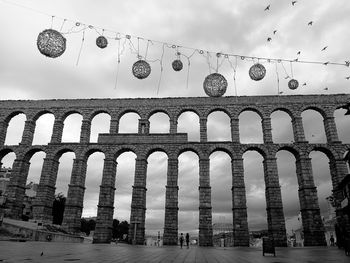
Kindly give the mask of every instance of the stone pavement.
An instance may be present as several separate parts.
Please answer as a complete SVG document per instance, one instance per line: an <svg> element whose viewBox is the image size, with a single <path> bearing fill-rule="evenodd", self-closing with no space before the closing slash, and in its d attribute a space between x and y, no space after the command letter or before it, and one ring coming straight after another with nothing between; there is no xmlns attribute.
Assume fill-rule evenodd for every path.
<svg viewBox="0 0 350 263"><path fill-rule="evenodd" d="M336 248L323 247L301 248L277 248L275 257L271 255L263 257L261 248L208 248L192 246L190 249L175 247L158 247L132 246L125 244L113 244L109 245L80 243L19 242L0 241L0 262L85 262L175 262L202 262L206 263L237 262L251 263L262 262L269 262L273 263L282 262L307 262L307 263L350 262L350 257L345 256L344 251Z"/></svg>

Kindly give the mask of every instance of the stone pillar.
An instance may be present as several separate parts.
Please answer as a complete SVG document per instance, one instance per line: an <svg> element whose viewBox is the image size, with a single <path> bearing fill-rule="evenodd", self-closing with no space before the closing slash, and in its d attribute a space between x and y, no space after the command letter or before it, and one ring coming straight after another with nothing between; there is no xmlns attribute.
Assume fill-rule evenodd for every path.
<svg viewBox="0 0 350 263"><path fill-rule="evenodd" d="M146 184L147 164L147 160L145 159L136 158L135 169L135 174L133 190L132 194L131 213L130 218L129 237L129 242L135 244L144 244L145 232L145 223L146 201Z"/></svg>
<svg viewBox="0 0 350 263"><path fill-rule="evenodd" d="M44 161L39 184L36 197L34 200L33 209L33 218L36 220L51 224L53 219L52 212L53 203L55 198L55 186L56 182L59 163L58 161L51 158L45 158Z"/></svg>
<svg viewBox="0 0 350 263"><path fill-rule="evenodd" d="M247 218L246 195L244 180L244 171L243 160L240 156L240 158L233 158L231 162L232 172L232 201L233 223L234 246L249 246L249 235Z"/></svg>
<svg viewBox="0 0 350 263"><path fill-rule="evenodd" d="M210 160L201 158L199 161L199 246L212 246L213 244L212 216L211 195L211 191L209 171L210 171Z"/></svg>
<svg viewBox="0 0 350 263"><path fill-rule="evenodd" d="M0 145L4 145L6 137L8 125L8 123L4 121L1 121L0 124Z"/></svg>
<svg viewBox="0 0 350 263"><path fill-rule="evenodd" d="M64 126L64 122L63 121L59 119L55 119L53 127L52 135L50 144L51 143L60 143L62 142L62 138Z"/></svg>
<svg viewBox="0 0 350 263"><path fill-rule="evenodd" d="M329 143L339 142L340 143L338 136L337 130L335 122L334 117L327 116L324 120L323 119L324 125L327 141Z"/></svg>
<svg viewBox="0 0 350 263"><path fill-rule="evenodd" d="M302 117L300 116L295 116L292 120L292 125L294 137L294 141L297 142L306 142L303 125L302 121Z"/></svg>
<svg viewBox="0 0 350 263"><path fill-rule="evenodd" d="M277 164L276 158L272 157L266 157L264 161L263 160L264 172L265 186L266 204L268 224L268 228L269 234L274 240L275 246L282 247L287 247L287 240L285 222L281 193L278 175Z"/></svg>
<svg viewBox="0 0 350 263"><path fill-rule="evenodd" d="M150 123L149 120L145 119L139 119L138 132L140 134L149 134L150 127Z"/></svg>
<svg viewBox="0 0 350 263"><path fill-rule="evenodd" d="M81 127L80 142L81 143L85 144L90 142L91 128L91 121L89 120L83 120L82 123Z"/></svg>
<svg viewBox="0 0 350 263"><path fill-rule="evenodd" d="M238 142L240 142L239 129L239 118L231 118L230 122L231 126L231 136L232 142L240 143Z"/></svg>
<svg viewBox="0 0 350 263"><path fill-rule="evenodd" d="M173 134L177 133L177 128L178 122L176 118L171 118L170 121L170 133Z"/></svg>
<svg viewBox="0 0 350 263"><path fill-rule="evenodd" d="M102 180L100 188L99 201L97 215L96 226L93 238L93 243L110 243L112 236L113 220L114 204L115 182L117 163L114 159L110 158L111 159L105 159L104 164Z"/></svg>
<svg viewBox="0 0 350 263"><path fill-rule="evenodd" d="M26 122L25 120L25 124L23 133L22 140L20 144L27 145L31 145L33 141L33 139L35 128L35 121L31 120L27 120Z"/></svg>
<svg viewBox="0 0 350 263"><path fill-rule="evenodd" d="M115 134L119 132L119 119L111 118L110 123L110 129L109 133L111 134Z"/></svg>
<svg viewBox="0 0 350 263"><path fill-rule="evenodd" d="M317 190L314 184L311 161L311 159L306 157L302 157L296 160L296 166L299 188L299 197L302 219L304 238L304 246L325 246L326 242L324 232L324 228L320 213L317 194Z"/></svg>
<svg viewBox="0 0 350 263"><path fill-rule="evenodd" d="M272 133L271 118L269 117L264 117L261 121L262 124L263 138L264 143L271 143L273 142L272 137Z"/></svg>
<svg viewBox="0 0 350 263"><path fill-rule="evenodd" d="M74 159L71 178L68 190L68 193L66 201L63 221L62 225L67 231L72 233L76 233L80 232L81 222L80 223L82 213L84 197L85 186L85 181L87 166L87 160L83 159Z"/></svg>
<svg viewBox="0 0 350 263"><path fill-rule="evenodd" d="M167 180L166 191L165 210L165 214L163 242L164 245L177 245L178 237L178 190L179 190L178 185L178 158L169 158L168 161Z"/></svg>
<svg viewBox="0 0 350 263"><path fill-rule="evenodd" d="M8 201L7 205L9 209L9 213L7 216L13 219L21 219L23 210L23 203L25 194L25 190L26 182L30 165L29 162L22 159L15 159L13 163L12 171L12 175L9 184L7 188L8 197Z"/></svg>
<svg viewBox="0 0 350 263"><path fill-rule="evenodd" d="M200 142L207 142L207 118L205 117L200 117Z"/></svg>

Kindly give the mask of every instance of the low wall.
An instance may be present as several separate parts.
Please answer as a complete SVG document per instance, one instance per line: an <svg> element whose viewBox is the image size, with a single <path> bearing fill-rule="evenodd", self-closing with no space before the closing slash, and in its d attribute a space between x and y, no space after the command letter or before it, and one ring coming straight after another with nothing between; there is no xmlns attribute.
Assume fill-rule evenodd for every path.
<svg viewBox="0 0 350 263"><path fill-rule="evenodd" d="M30 229L11 224L7 222L3 222L2 226L7 229L7 230L20 238L29 239L27 240L36 241L61 242L66 242L79 243L83 242L84 238L83 237L66 234L54 232L51 232L43 230L38 230Z"/></svg>

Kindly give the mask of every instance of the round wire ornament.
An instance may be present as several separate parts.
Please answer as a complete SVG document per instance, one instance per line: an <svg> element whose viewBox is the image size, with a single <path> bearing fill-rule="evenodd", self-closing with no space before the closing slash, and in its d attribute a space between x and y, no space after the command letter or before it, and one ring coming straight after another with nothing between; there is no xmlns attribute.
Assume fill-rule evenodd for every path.
<svg viewBox="0 0 350 263"><path fill-rule="evenodd" d="M143 60L139 60L135 62L132 67L132 72L135 77L139 79L143 79L148 77L149 76L151 72L151 68L148 62L147 62Z"/></svg>
<svg viewBox="0 0 350 263"><path fill-rule="evenodd" d="M266 73L266 69L265 68L262 64L258 63L256 63L251 67L249 71L249 75L251 79L257 81L261 80L265 77Z"/></svg>
<svg viewBox="0 0 350 263"><path fill-rule="evenodd" d="M108 39L107 41L106 37L102 36L99 36L96 40L96 45L100 48L102 49L107 47L108 43Z"/></svg>
<svg viewBox="0 0 350 263"><path fill-rule="evenodd" d="M55 58L60 56L65 52L66 46L66 40L61 33L55 30L51 29L47 29L39 33L37 40L37 46L40 53L46 56L51 58Z"/></svg>
<svg viewBox="0 0 350 263"><path fill-rule="evenodd" d="M172 67L174 70L175 71L181 71L183 68L183 64L181 60L177 59L172 62Z"/></svg>
<svg viewBox="0 0 350 263"><path fill-rule="evenodd" d="M291 79L288 83L288 85L289 89L294 90L298 88L299 84L297 80L295 79Z"/></svg>
<svg viewBox="0 0 350 263"><path fill-rule="evenodd" d="M226 91L227 87L227 81L224 76L218 73L212 73L205 78L203 85L204 90L207 95L211 97L219 97L223 95Z"/></svg>

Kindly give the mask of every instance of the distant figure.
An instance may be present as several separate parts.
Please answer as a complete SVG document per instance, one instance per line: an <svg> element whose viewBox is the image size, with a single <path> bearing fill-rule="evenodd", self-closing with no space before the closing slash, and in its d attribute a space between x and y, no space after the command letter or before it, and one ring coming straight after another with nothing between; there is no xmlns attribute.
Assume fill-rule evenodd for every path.
<svg viewBox="0 0 350 263"><path fill-rule="evenodd" d="M331 235L330 240L330 246L334 246L334 240L335 242L333 235Z"/></svg>
<svg viewBox="0 0 350 263"><path fill-rule="evenodd" d="M186 238L185 236L186 240L187 249L189 249L189 233L186 233Z"/></svg>
<svg viewBox="0 0 350 263"><path fill-rule="evenodd" d="M184 239L183 233L182 232L179 239L180 243L180 244L181 250L183 245Z"/></svg>

